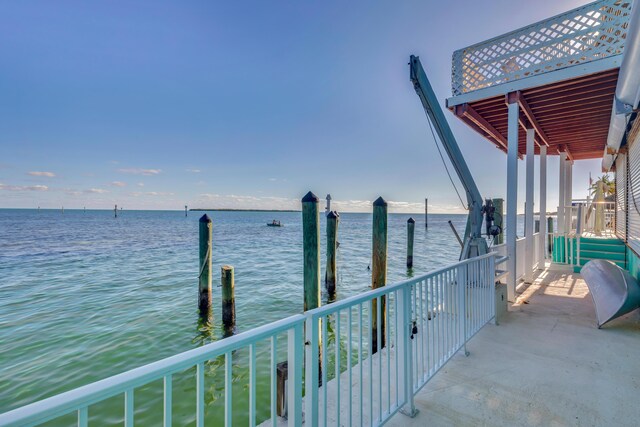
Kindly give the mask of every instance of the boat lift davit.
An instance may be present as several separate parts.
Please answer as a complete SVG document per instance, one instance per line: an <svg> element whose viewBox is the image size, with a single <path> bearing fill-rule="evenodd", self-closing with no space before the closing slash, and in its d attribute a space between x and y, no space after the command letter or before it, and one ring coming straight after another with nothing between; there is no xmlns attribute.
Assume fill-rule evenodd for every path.
<svg viewBox="0 0 640 427"><path fill-rule="evenodd" d="M469 212L460 258L462 260L485 254L488 252L487 240L483 237L482 232L483 216L486 224L486 236L495 236L501 233L501 228L494 224L494 215L495 211L491 199L483 200L446 119L424 70L418 57L411 54L410 61L410 78L421 101L428 118L431 122L465 190L467 202L467 208Z"/></svg>

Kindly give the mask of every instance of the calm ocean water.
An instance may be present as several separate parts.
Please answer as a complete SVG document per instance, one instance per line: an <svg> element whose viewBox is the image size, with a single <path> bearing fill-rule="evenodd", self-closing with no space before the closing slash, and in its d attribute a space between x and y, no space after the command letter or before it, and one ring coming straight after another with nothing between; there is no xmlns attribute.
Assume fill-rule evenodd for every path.
<svg viewBox="0 0 640 427"><path fill-rule="evenodd" d="M125 211L115 220L111 211L53 210L0 210L0 413L222 338L219 279L220 265L229 264L235 267L237 328L240 332L303 311L301 213L249 212L209 212L214 224L214 308L212 324L200 324L197 313L198 219L203 212L190 212L188 218L180 211ZM389 214L388 283L392 283L456 262L460 249L446 221L451 219L462 234L467 215L429 215L429 229L425 229L423 215L412 215L416 221L413 271L405 268L407 214ZM344 213L340 216L337 296L338 300L370 289L371 214ZM174 418L177 426L195 423L195 385L193 371L174 378ZM136 423L155 426L162 420L161 410L148 410L162 402L161 382L136 390ZM215 421L220 415L221 389L216 380L221 365L215 360L207 366L207 418ZM119 424L122 418L122 397L115 397L89 411L93 419L100 418L100 425ZM234 362L234 383L241 401L248 380L240 355ZM321 214L322 272L325 266L325 220ZM259 392L268 390L268 377L262 375L258 382ZM265 223L275 218L283 221L283 228L267 227ZM71 425L75 418L69 417L49 425ZM258 416L268 417L268 408L258 408ZM259 372L266 372L267 366L259 366ZM323 305L328 301L323 288Z"/></svg>

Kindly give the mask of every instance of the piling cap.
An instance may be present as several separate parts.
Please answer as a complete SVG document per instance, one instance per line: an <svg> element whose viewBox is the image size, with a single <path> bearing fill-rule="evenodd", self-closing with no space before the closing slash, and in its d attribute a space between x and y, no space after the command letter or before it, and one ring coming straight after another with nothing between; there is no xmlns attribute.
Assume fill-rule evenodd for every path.
<svg viewBox="0 0 640 427"><path fill-rule="evenodd" d="M334 219L338 218L339 216L339 214L335 211L331 211L327 214L327 218Z"/></svg>
<svg viewBox="0 0 640 427"><path fill-rule="evenodd" d="M373 206L381 206L385 207L387 206L387 202L381 197L380 197L373 202Z"/></svg>
<svg viewBox="0 0 640 427"><path fill-rule="evenodd" d="M415 223L415 220L411 217L406 221L409 223Z"/></svg>
<svg viewBox="0 0 640 427"><path fill-rule="evenodd" d="M199 222L210 222L212 221L210 217L206 214L204 214L199 220Z"/></svg>
<svg viewBox="0 0 640 427"><path fill-rule="evenodd" d="M301 199L302 203L311 202L319 203L319 198L313 193L310 191Z"/></svg>

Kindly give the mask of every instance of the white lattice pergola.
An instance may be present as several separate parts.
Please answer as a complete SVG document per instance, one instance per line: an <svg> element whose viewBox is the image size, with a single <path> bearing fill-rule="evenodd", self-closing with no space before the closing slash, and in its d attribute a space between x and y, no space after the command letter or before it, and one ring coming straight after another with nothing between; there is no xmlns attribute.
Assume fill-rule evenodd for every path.
<svg viewBox="0 0 640 427"><path fill-rule="evenodd" d="M452 64L452 93L454 97L477 90L562 69L568 67L623 54L632 0L600 0L517 30L454 52Z"/></svg>

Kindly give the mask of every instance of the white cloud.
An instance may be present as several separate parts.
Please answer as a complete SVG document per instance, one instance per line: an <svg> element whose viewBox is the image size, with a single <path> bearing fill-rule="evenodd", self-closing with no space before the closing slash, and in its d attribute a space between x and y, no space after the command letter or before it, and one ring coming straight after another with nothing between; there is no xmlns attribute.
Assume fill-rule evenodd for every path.
<svg viewBox="0 0 640 427"><path fill-rule="evenodd" d="M122 169L118 169L118 172L129 174L142 175L147 176L151 176L160 174L162 170L160 169L153 169L133 168L120 168Z"/></svg>
<svg viewBox="0 0 640 427"><path fill-rule="evenodd" d="M22 186L8 185L0 183L0 190L13 191L48 191L49 187L45 185Z"/></svg>
<svg viewBox="0 0 640 427"><path fill-rule="evenodd" d="M41 171L31 171L27 173L27 174L31 176L44 177L55 177L55 175L53 172Z"/></svg>
<svg viewBox="0 0 640 427"><path fill-rule="evenodd" d="M295 199L280 197L260 197L234 194L226 195L208 193L204 193L199 195L193 204L197 207L204 208L229 209L268 209L291 210L300 210L300 201Z"/></svg>
<svg viewBox="0 0 640 427"><path fill-rule="evenodd" d="M118 181L114 181L110 184L113 186L118 187L125 187L127 184L124 182Z"/></svg>
<svg viewBox="0 0 640 427"><path fill-rule="evenodd" d="M188 172L193 173L199 173L202 171L199 169L193 168L189 168L185 170Z"/></svg>
<svg viewBox="0 0 640 427"><path fill-rule="evenodd" d="M104 189L95 188L91 188L84 191L85 193L96 194L101 194L108 193L108 191Z"/></svg>
<svg viewBox="0 0 640 427"><path fill-rule="evenodd" d="M136 184L140 187L144 187L145 184L142 182L140 182Z"/></svg>
<svg viewBox="0 0 640 427"><path fill-rule="evenodd" d="M134 197L149 196L172 196L176 194L169 192L157 192L153 191L151 192L131 192L130 195Z"/></svg>
<svg viewBox="0 0 640 427"><path fill-rule="evenodd" d="M268 181L274 182L278 180L275 178L270 178L269 177Z"/></svg>

